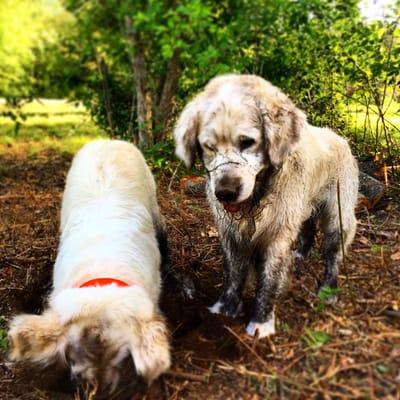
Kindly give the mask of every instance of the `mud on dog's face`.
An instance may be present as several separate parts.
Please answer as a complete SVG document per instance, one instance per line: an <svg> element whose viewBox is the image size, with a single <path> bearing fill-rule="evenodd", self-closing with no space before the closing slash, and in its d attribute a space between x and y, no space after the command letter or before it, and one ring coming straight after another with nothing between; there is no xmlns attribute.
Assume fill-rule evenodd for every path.
<svg viewBox="0 0 400 400"><path fill-rule="evenodd" d="M257 110L252 110L247 107L236 108L229 104L221 103L216 109L209 114L198 136L198 144L205 167L208 172L211 191L229 212L234 212L239 210L242 203L246 201L252 196L255 186L257 176L267 165L263 132L263 128L257 117Z"/></svg>
<svg viewBox="0 0 400 400"><path fill-rule="evenodd" d="M201 157L209 174L209 183L212 192L228 211L235 212L241 208L241 204L250 199L253 195L257 179L261 172L270 168L279 168L298 140L305 117L279 90L265 81L253 76L237 76L233 75L215 79L184 109L175 128L176 154L189 166L193 164L197 154Z"/></svg>

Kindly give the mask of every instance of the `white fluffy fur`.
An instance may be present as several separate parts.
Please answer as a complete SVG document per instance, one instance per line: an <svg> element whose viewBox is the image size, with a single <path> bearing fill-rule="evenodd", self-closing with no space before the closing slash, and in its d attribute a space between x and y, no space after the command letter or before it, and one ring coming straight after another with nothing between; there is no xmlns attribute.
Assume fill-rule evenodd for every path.
<svg viewBox="0 0 400 400"><path fill-rule="evenodd" d="M59 250L54 269L53 288L49 301L49 308L40 316L17 316L11 324L10 336L13 346L11 357L15 360L26 360L48 362L58 353L62 353L67 345L80 346L81 334L86 328L98 330L106 345L112 350L109 362L110 368L129 353L133 356L137 372L151 381L168 368L170 364L167 330L158 308L158 300L160 293L160 254L156 237L156 227L162 227L163 223L157 203L155 181L140 152L132 145L125 142L100 140L90 143L83 147L75 157L69 172L63 197L61 217L61 236ZM79 287L83 282L102 277L112 278L124 281L131 286L118 288L116 284L100 287ZM85 377L90 381L97 378L93 375L93 366L78 359L71 367L72 371L86 371Z"/></svg>
<svg viewBox="0 0 400 400"><path fill-rule="evenodd" d="M131 145L121 141L96 141L85 146L76 156L70 169L63 198L61 220L61 238L59 251L54 270L54 291L52 298L56 297L60 290L77 286L87 280L104 275L137 284L144 288L152 302L157 302L160 289L160 278L159 274L160 256L154 230L153 216L161 220L157 203L154 180L140 152Z"/></svg>

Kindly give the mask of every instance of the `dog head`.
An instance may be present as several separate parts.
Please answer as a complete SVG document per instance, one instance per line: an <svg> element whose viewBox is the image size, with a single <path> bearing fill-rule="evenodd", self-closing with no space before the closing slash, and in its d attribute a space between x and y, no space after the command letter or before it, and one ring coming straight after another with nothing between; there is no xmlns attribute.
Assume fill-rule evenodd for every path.
<svg viewBox="0 0 400 400"><path fill-rule="evenodd" d="M200 94L195 97L184 109L175 127L176 154L190 167L194 163L197 154L201 157L208 172L211 191L224 206L227 211L234 212L238 211L243 203L251 198L255 190L257 179L263 171L280 168L299 140L306 120L305 115L278 89L260 77L249 75L229 75L214 78Z"/></svg>
<svg viewBox="0 0 400 400"><path fill-rule="evenodd" d="M150 301L129 293L129 288L82 288L77 289L66 289L50 302L51 307L41 315L19 315L11 323L9 333L11 351L9 356L12 361L24 361L38 363L45 366L61 361L65 365L70 368L72 376L81 385L92 388L97 394L114 393L120 383L129 377L130 384L139 374L149 383L170 367L170 357L168 335L166 325L161 315L154 310ZM94 297L95 301L89 306L79 308L77 297L83 297ZM96 298L96 291L104 291L103 289L114 292ZM140 313L136 310L139 302L141 309ZM69 301L68 308L64 306ZM60 308L64 311L61 315Z"/></svg>

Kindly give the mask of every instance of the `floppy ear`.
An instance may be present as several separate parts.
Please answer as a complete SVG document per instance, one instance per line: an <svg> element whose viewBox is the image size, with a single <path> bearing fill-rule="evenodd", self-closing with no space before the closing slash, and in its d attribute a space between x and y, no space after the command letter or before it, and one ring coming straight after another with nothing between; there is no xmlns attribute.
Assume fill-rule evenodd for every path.
<svg viewBox="0 0 400 400"><path fill-rule="evenodd" d="M278 108L271 113L267 113L264 117L264 121L267 151L271 164L275 167L280 167L295 145L299 141L303 127L306 122L306 118L303 112L292 105L288 108L282 107Z"/></svg>
<svg viewBox="0 0 400 400"><path fill-rule="evenodd" d="M59 340L62 333L62 327L56 314L49 310L41 315L31 315L23 314L16 317L12 320L8 334L11 350L9 355L10 361L25 361L40 362L46 364L50 363L55 360L56 355L61 351L62 345Z"/></svg>
<svg viewBox="0 0 400 400"><path fill-rule="evenodd" d="M185 163L188 168L192 167L196 158L197 148L197 137L199 133L201 122L201 117L200 100L198 96L186 106L182 112L174 128L174 135L176 148L175 153Z"/></svg>
<svg viewBox="0 0 400 400"><path fill-rule="evenodd" d="M165 323L160 316L155 319L148 322L143 322L139 323L139 329L140 335L138 344L132 346L131 350L137 372L146 379L149 384L161 374L165 372L170 366L170 360L169 337Z"/></svg>

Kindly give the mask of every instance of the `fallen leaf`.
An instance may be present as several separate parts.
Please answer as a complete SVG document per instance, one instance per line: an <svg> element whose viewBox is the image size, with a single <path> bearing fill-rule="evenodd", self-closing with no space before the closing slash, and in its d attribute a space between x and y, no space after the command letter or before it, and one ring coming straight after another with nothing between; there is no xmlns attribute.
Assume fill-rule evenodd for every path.
<svg viewBox="0 0 400 400"><path fill-rule="evenodd" d="M365 245L370 245L370 240L367 238L363 236L359 237L359 242Z"/></svg>
<svg viewBox="0 0 400 400"><path fill-rule="evenodd" d="M208 231L208 237L216 237L214 238L218 237L218 232L216 228L215 227L211 227Z"/></svg>
<svg viewBox="0 0 400 400"><path fill-rule="evenodd" d="M391 255L390 258L395 261L400 261L400 250L396 252Z"/></svg>

